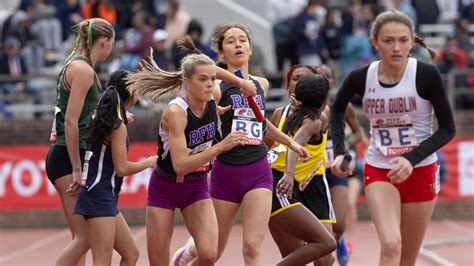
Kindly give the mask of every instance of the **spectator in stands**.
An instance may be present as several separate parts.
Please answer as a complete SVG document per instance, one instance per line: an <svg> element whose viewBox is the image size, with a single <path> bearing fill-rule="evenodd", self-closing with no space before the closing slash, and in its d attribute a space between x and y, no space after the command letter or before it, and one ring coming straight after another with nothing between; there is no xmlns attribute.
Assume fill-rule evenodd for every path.
<svg viewBox="0 0 474 266"><path fill-rule="evenodd" d="M272 24L273 39L275 44L275 52L277 67L277 71L282 71L284 66L285 60L289 60L291 65L298 64L298 55L296 51L296 44L290 33L292 24L295 16L305 7L306 1L304 0L289 0L285 1L277 0L267 0L265 4L268 18Z"/></svg>
<svg viewBox="0 0 474 266"><path fill-rule="evenodd" d="M468 78L468 86L473 89L474 89L474 72L470 74Z"/></svg>
<svg viewBox="0 0 474 266"><path fill-rule="evenodd" d="M324 47L324 41L319 37L319 33L321 26L316 17L316 10L319 5L317 0L309 0L306 6L295 19L291 29L291 33L296 42L296 46L299 58L299 63L313 66L322 64L320 53Z"/></svg>
<svg viewBox="0 0 474 266"><path fill-rule="evenodd" d="M29 74L24 61L20 56L21 45L19 40L14 37L8 37L4 43L4 52L0 56L0 75L6 75L8 80L0 81L0 92L5 94L14 99L18 96L24 94L28 94L32 96L35 104L41 104L42 102L41 88L30 85L22 76ZM41 113L35 113L35 117L39 117Z"/></svg>
<svg viewBox="0 0 474 266"><path fill-rule="evenodd" d="M364 28L365 32L370 32L371 27L374 22L376 17L383 9L383 7L376 3L365 3L363 6L363 16L361 20L360 26ZM377 53L376 49L372 46L372 54L377 55Z"/></svg>
<svg viewBox="0 0 474 266"><path fill-rule="evenodd" d="M397 10L409 16L412 20L415 26L416 27L417 27L417 23L418 21L416 12L413 6L406 0L389 0L387 4L388 8L388 9L392 9Z"/></svg>
<svg viewBox="0 0 474 266"><path fill-rule="evenodd" d="M341 32L342 30L342 35L343 39L346 35L349 35L353 33L354 24L359 23L358 16L359 18L360 8L360 1L358 0L349 0L342 11L341 17L342 25Z"/></svg>
<svg viewBox="0 0 474 266"><path fill-rule="evenodd" d="M206 49L205 45L202 42L203 28L201 23L196 19L191 19L188 25L186 34L190 36L197 49L201 51L205 51ZM173 64L175 69L180 69L180 64L183 57L194 52L190 51L185 51L179 48L177 44L173 43L171 50Z"/></svg>
<svg viewBox="0 0 474 266"><path fill-rule="evenodd" d="M455 71L454 76L454 89L459 88L464 88L468 86L469 73L463 71L467 69L468 63L468 52L459 46L459 35L452 33L447 36L446 46L440 50L439 55L437 59L437 65L441 73L447 73ZM456 108L467 109L474 108L474 95L461 93L463 94L456 94L455 100L456 102Z"/></svg>
<svg viewBox="0 0 474 266"><path fill-rule="evenodd" d="M417 18L418 24L418 25L425 24L436 24L440 15L440 10L438 5L437 0L415 0L417 1L412 1L412 4L415 10Z"/></svg>
<svg viewBox="0 0 474 266"><path fill-rule="evenodd" d="M470 25L468 20L464 19L460 19L455 22L455 32L459 45L459 47L467 53L468 61L468 67L474 67L474 43L471 43L470 38L471 38L469 30Z"/></svg>
<svg viewBox="0 0 474 266"><path fill-rule="evenodd" d="M124 40L123 38L124 44L123 53L121 58L122 68L126 70L134 71L137 67L139 60L149 53L149 48L153 41L154 28L147 24L149 20L149 14L145 11L138 11L133 17L132 22L133 28L128 29L125 33Z"/></svg>
<svg viewBox="0 0 474 266"><path fill-rule="evenodd" d="M55 16L57 12L57 8L50 4L48 4L46 0L34 0L27 8L32 20L31 27L32 32L36 35L48 52L49 51L58 51L62 42L62 29L61 22Z"/></svg>
<svg viewBox="0 0 474 266"><path fill-rule="evenodd" d="M72 27L82 21L83 19L81 7L78 0L57 0L55 4L58 9L58 13L57 11L56 16L60 21L62 26L63 40L70 36L74 34Z"/></svg>
<svg viewBox="0 0 474 266"><path fill-rule="evenodd" d="M168 38L168 34L165 30L161 29L159 29L154 32L153 39L153 45L152 43L153 51L153 59L161 69L167 71L171 70L170 67L170 61L168 51L165 46L166 39Z"/></svg>
<svg viewBox="0 0 474 266"><path fill-rule="evenodd" d="M352 30L345 35L342 40L341 57L340 61L342 76L345 77L350 71L367 63L373 58L372 48L368 34L365 30L365 28L359 26L359 21L357 17L354 17L352 23Z"/></svg>
<svg viewBox="0 0 474 266"><path fill-rule="evenodd" d="M474 1L472 0L461 0L460 2L460 6L459 6L461 18L469 21L469 23L474 23Z"/></svg>
<svg viewBox="0 0 474 266"><path fill-rule="evenodd" d="M5 39L9 36L13 36L19 40L21 44L21 50L20 55L25 61L26 66L29 74L38 74L44 65L44 59L45 49L42 45L38 40L36 35L31 31L30 23L30 19L28 15L25 11L21 10L17 10L12 16L8 18L4 25L3 31L3 35Z"/></svg>
<svg viewBox="0 0 474 266"><path fill-rule="evenodd" d="M322 56L324 61L333 60L338 60L340 57L340 46L342 34L341 30L341 26L337 20L338 18L337 9L329 9L327 13L325 22L322 28L320 33L320 37L325 43L324 47L325 47L322 51Z"/></svg>
<svg viewBox="0 0 474 266"><path fill-rule="evenodd" d="M84 18L88 19L93 18L101 18L107 21L113 25L114 25L117 19L116 11L110 0L89 0L82 6L82 11Z"/></svg>
<svg viewBox="0 0 474 266"><path fill-rule="evenodd" d="M448 34L447 39L445 47L441 49L439 53L437 65L442 73L447 73L451 70L455 68L461 70L466 69L467 65L467 57L466 53L463 49L459 47L459 42L455 34Z"/></svg>
<svg viewBox="0 0 474 266"><path fill-rule="evenodd" d="M166 42L167 49L170 49L173 45L177 37L179 37L185 34L188 27L190 20L191 22L191 17L188 12L185 11L180 8L180 0L168 0L168 4L167 8L165 28L164 29L168 32L169 36Z"/></svg>
<svg viewBox="0 0 474 266"><path fill-rule="evenodd" d="M361 22L362 26L366 29L367 32L370 32L371 27L374 22L377 15L381 12L383 8L379 5L377 4L367 3L363 5L363 17Z"/></svg>
<svg viewBox="0 0 474 266"><path fill-rule="evenodd" d="M261 47L256 44L252 44L252 55L250 56L249 63L249 74L255 76L266 76L265 63L264 53L263 52Z"/></svg>

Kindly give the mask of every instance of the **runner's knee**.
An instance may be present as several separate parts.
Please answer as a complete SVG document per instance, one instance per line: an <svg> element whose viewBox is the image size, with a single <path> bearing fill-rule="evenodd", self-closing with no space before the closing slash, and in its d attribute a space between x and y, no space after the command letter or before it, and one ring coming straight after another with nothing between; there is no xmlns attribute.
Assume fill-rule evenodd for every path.
<svg viewBox="0 0 474 266"><path fill-rule="evenodd" d="M243 253L245 257L250 258L254 258L259 256L262 240L258 238L253 238L245 240L244 239L243 248Z"/></svg>
<svg viewBox="0 0 474 266"><path fill-rule="evenodd" d="M199 259L201 263L201 265L214 265L218 257L217 254L217 249L207 248L202 249L204 250L200 250L199 255Z"/></svg>
<svg viewBox="0 0 474 266"><path fill-rule="evenodd" d="M124 254L121 254L122 258L122 262L123 261L125 265L134 265L138 261L140 254L139 250L138 250L137 246L132 246L134 247L130 247Z"/></svg>
<svg viewBox="0 0 474 266"><path fill-rule="evenodd" d="M399 238L394 238L394 239L383 241L382 240L381 247L381 251L383 255L390 257L397 257L401 255L401 247L402 249L401 243L401 239Z"/></svg>

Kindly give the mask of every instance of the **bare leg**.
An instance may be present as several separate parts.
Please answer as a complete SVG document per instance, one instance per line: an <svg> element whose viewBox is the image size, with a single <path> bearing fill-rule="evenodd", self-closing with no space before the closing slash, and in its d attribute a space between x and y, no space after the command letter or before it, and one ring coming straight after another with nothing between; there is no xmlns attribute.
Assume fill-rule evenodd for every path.
<svg viewBox="0 0 474 266"><path fill-rule="evenodd" d="M246 265L261 265L261 248L266 232L271 212L272 192L267 189L259 188L261 189L255 189L247 192L243 199L242 204L243 234L243 252L244 260Z"/></svg>
<svg viewBox="0 0 474 266"><path fill-rule="evenodd" d="M391 183L385 182L375 182L368 185L365 190L367 205L376 228L381 246L379 265L399 265L401 256L401 235L400 228L401 202L399 192Z"/></svg>
<svg viewBox="0 0 474 266"><path fill-rule="evenodd" d="M153 207L146 207L146 224L147 244L147 248L150 266L168 266L170 259L170 244L173 232L174 211L168 209Z"/></svg>
<svg viewBox="0 0 474 266"><path fill-rule="evenodd" d="M199 256L195 262L195 265L214 265L217 258L218 248L218 233L217 220L212 201L210 199L199 201L189 206L182 211L183 217L187 228L194 240L197 251Z"/></svg>
<svg viewBox="0 0 474 266"><path fill-rule="evenodd" d="M323 266L325 265L330 266L334 264L335 258L331 252L325 256L314 261L314 265ZM323 223L324 228L325 226L326 231L332 235L333 235L333 225L329 223Z"/></svg>
<svg viewBox="0 0 474 266"><path fill-rule="evenodd" d="M114 244L115 232L115 217L112 216L108 217L101 217L89 219L87 220L88 228L88 237L93 258L93 265L111 265Z"/></svg>
<svg viewBox="0 0 474 266"><path fill-rule="evenodd" d="M401 211L401 225L402 247L401 258L400 265L408 266L415 265L418 254L427 228L429 224L436 201L436 199L426 202L408 203L402 204Z"/></svg>
<svg viewBox="0 0 474 266"><path fill-rule="evenodd" d="M281 256L285 258L277 265L304 265L324 256L331 253L336 247L336 243L332 235L307 208L302 205L296 205L272 217L270 221L274 228L272 234L279 247L286 252L290 251L290 253Z"/></svg>
<svg viewBox="0 0 474 266"><path fill-rule="evenodd" d="M240 204L222 200L212 199L213 204L216 215L218 227L218 249L217 260L220 258L224 251L226 246L233 226L235 221L236 216L240 207ZM194 257L198 255L198 253L194 244L190 249L190 254ZM194 266L197 261L196 259L193 263Z"/></svg>
<svg viewBox="0 0 474 266"><path fill-rule="evenodd" d="M342 236L345 230L346 224L346 216L348 208L348 190L346 186L341 185L337 185L330 188L331 195L331 199L334 207L334 211L336 216L336 222L333 226L334 235L337 241Z"/></svg>
<svg viewBox="0 0 474 266"><path fill-rule="evenodd" d="M354 229L357 223L358 218L357 207L357 200L359 193L361 184L359 179L357 177L348 179L348 209L346 219L346 224L345 237L347 241L352 242Z"/></svg>
<svg viewBox="0 0 474 266"><path fill-rule="evenodd" d="M297 249L304 245L304 243L302 240L295 237L286 232L284 226L279 226L280 222L279 220L285 217L277 217L284 213L281 213L276 216L270 218L269 227L270 232L274 241L279 249L282 258L284 258Z"/></svg>
<svg viewBox="0 0 474 266"><path fill-rule="evenodd" d="M114 248L121 256L120 266L129 266L136 265L140 254L137 246L134 239L129 227L125 219L120 212L115 218L115 231Z"/></svg>
<svg viewBox="0 0 474 266"><path fill-rule="evenodd" d="M72 215L77 201L78 195L71 195L65 192L72 181L72 175L69 175L59 178L55 182L55 187L61 199L62 207L72 235L72 241L64 248L55 264L59 266L81 265L85 265L85 255L89 247L87 236L87 225L83 217L79 215Z"/></svg>

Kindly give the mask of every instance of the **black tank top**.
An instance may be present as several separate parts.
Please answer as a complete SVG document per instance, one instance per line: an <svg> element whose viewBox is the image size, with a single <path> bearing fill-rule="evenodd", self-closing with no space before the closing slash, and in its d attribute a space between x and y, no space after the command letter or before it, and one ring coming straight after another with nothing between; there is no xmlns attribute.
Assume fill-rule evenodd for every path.
<svg viewBox="0 0 474 266"><path fill-rule="evenodd" d="M224 138L231 133L235 117L235 110L242 108L250 108L247 100L241 96L240 89L238 86L223 81L220 85L221 91L221 98L219 104L219 106L225 107L230 105L231 109L220 116L222 134L222 138ZM262 142L258 145L245 145L243 146L239 145L228 151L217 156L218 160L228 164L238 164L236 165L248 164L258 160L266 156L267 148L265 144ZM253 97L261 110L265 110L264 96L264 92L259 82L252 78L251 79L255 84L257 88L257 95ZM247 133L251 133L253 131L258 134L261 134L262 140L266 127L266 122L264 122L261 129L258 128L254 130L251 126L247 127ZM253 124L258 122L248 122Z"/></svg>
<svg viewBox="0 0 474 266"><path fill-rule="evenodd" d="M188 151L188 154L196 154L204 151L210 148L220 138L220 134L218 130L218 118L214 100L208 101L204 114L200 118L195 116L184 99L180 96L170 102L169 104L176 104L186 111L187 115L187 125L185 129L185 134ZM157 162L158 167L165 172L173 176L176 176L173 166L169 148L168 133L162 129L162 128L160 123L158 142L159 147L157 153L158 157ZM185 176L196 174L207 173L210 169L210 163L205 164Z"/></svg>

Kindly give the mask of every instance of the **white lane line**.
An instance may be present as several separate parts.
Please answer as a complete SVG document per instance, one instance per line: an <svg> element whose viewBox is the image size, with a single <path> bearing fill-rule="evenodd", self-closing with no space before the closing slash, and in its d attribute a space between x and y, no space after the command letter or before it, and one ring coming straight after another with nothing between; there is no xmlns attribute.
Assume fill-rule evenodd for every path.
<svg viewBox="0 0 474 266"><path fill-rule="evenodd" d="M470 237L472 238L457 238L443 239L426 241L423 243L423 247L427 248L431 248L447 246L459 245L474 244L474 238Z"/></svg>
<svg viewBox="0 0 474 266"><path fill-rule="evenodd" d="M70 236L70 230L66 229L52 235L48 237L43 238L32 243L24 248L15 251L5 256L0 256L0 264L5 263L5 262L32 252L37 249L44 246L59 240L68 236Z"/></svg>
<svg viewBox="0 0 474 266"><path fill-rule="evenodd" d="M469 233L472 235L474 235L474 231L471 227L467 226L465 226L457 222L447 219L448 220L443 220L443 224L444 224L448 227L454 230L462 232L464 234Z"/></svg>
<svg viewBox="0 0 474 266"><path fill-rule="evenodd" d="M422 247L420 250L420 255L421 255L428 260L436 265L450 266L454 266L455 264L452 262L447 260L436 253Z"/></svg>

